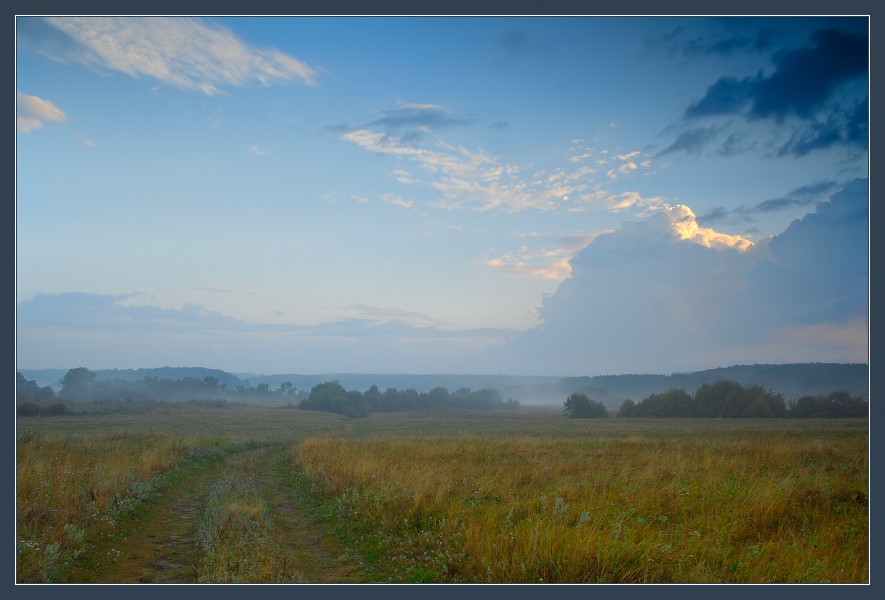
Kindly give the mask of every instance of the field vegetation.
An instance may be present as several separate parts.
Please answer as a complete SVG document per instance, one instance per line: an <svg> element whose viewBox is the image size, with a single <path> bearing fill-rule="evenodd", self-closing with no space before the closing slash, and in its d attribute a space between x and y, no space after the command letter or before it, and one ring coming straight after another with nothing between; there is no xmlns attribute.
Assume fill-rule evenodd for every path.
<svg viewBox="0 0 885 600"><path fill-rule="evenodd" d="M220 452L218 441L197 436L184 437L159 434L132 434L120 433L98 436L55 436L22 432L17 439L17 580L51 582L84 551L86 531L100 522L112 523L162 485L163 475L184 461L202 454Z"/></svg>
<svg viewBox="0 0 885 600"><path fill-rule="evenodd" d="M291 452L312 484L335 503L338 520L374 562L376 578L397 581L599 582L857 582L867 580L867 482L866 437L864 431L821 437L819 432L783 431L776 435L750 428L727 435L691 430L687 435L637 435L624 428L621 436L588 436L583 439L456 437L408 437L353 440L311 437Z"/></svg>
<svg viewBox="0 0 885 600"><path fill-rule="evenodd" d="M69 402L70 414L18 418L17 463L17 580L23 582L58 581L583 581L765 581L862 582L868 580L868 433L865 419L568 419L559 408L524 407L492 410L440 408L371 413L359 419L274 405L116 400Z"/></svg>

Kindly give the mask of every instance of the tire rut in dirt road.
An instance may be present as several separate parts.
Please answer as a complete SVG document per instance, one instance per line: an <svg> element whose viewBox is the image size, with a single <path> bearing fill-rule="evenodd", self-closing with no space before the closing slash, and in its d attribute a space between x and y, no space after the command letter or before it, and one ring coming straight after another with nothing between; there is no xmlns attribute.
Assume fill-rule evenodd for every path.
<svg viewBox="0 0 885 600"><path fill-rule="evenodd" d="M115 527L106 527L96 534L102 541L67 574L66 581L105 583L182 583L195 581L194 546L194 535L200 516L207 488L221 467L222 461L217 459L197 463L173 473L162 494L150 504L141 508L132 519L117 522Z"/></svg>
<svg viewBox="0 0 885 600"><path fill-rule="evenodd" d="M257 478L268 507L273 525L274 539L288 555L289 563L297 566L301 582L310 583L345 583L366 581L361 568L352 558L348 557L345 549L337 539L324 534L321 528L310 515L306 507L299 502L291 485L291 480L294 475L291 463L285 451L280 448L275 448L264 455L257 468Z"/></svg>
<svg viewBox="0 0 885 600"><path fill-rule="evenodd" d="M285 450L278 446L265 446L194 463L171 473L162 493L128 517L96 528L92 546L67 572L62 581L100 583L194 583L198 581L198 565L196 537L203 517L209 491L230 466L247 462L255 467L250 475L257 484L266 503L272 540L286 556L280 565L288 565L289 573L277 573L280 581L295 581L307 583L340 583L366 581L363 571L336 539L325 534L298 499L292 486L294 472Z"/></svg>

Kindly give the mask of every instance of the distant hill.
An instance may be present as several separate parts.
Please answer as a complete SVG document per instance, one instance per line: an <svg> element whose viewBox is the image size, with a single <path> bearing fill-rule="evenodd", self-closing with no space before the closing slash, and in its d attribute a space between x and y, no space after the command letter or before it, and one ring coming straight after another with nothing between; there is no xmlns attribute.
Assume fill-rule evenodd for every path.
<svg viewBox="0 0 885 600"><path fill-rule="evenodd" d="M513 398L530 405L561 405L572 392L581 392L616 409L624 399L631 398L638 401L653 393L659 393L673 387L680 388L692 393L703 384L727 378L743 385L758 384L782 393L787 400L845 390L854 395L867 393L868 368L866 364L803 363L776 365L739 365L688 373L675 373L670 375L636 374L571 377L447 374L425 375L399 374L350 374L346 373L257 375L244 373L232 374L221 370L198 367L167 367L150 369L96 370L98 380L118 378L134 382L147 376L173 380L190 377L202 380L208 375L231 387L239 385L255 386L264 383L275 389L287 380L300 390L309 390L318 384L337 379L344 388L363 391L376 384L382 391L390 387L402 390L412 388L419 392L426 392L439 385L453 391L465 387L475 390L486 388L496 388L504 398ZM43 386L50 385L58 389L67 369L22 370L22 376Z"/></svg>

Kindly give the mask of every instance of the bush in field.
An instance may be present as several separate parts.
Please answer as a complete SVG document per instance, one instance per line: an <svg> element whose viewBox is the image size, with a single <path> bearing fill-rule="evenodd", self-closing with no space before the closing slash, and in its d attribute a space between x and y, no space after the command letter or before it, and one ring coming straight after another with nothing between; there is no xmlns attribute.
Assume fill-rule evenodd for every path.
<svg viewBox="0 0 885 600"><path fill-rule="evenodd" d="M17 415L26 417L37 416L40 414L40 406L35 402L28 401L24 401L17 404Z"/></svg>
<svg viewBox="0 0 885 600"><path fill-rule="evenodd" d="M599 418L608 417L608 412L605 406L601 402L588 398L585 394L577 393L573 393L567 399L564 404L564 414L571 418Z"/></svg>

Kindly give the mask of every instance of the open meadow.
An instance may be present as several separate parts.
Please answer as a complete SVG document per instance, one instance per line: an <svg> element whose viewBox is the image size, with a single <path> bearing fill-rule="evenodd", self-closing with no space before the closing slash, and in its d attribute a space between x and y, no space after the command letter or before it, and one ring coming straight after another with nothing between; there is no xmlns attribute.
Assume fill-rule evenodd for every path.
<svg viewBox="0 0 885 600"><path fill-rule="evenodd" d="M76 414L17 418L17 581L248 582L868 582L868 422L864 419L566 419L559 408L522 407L514 410L445 410L403 413L374 413L359 419L283 407L208 403L72 403Z"/></svg>

